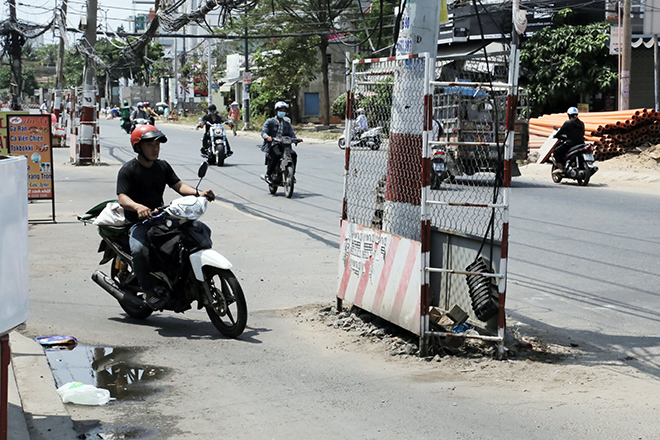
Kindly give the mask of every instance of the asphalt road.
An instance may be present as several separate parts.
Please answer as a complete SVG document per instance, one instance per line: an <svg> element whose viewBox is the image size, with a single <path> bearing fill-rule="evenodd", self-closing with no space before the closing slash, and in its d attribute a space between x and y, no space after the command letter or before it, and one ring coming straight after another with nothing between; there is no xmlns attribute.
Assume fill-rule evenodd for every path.
<svg viewBox="0 0 660 440"><path fill-rule="evenodd" d="M295 197L272 196L258 176L265 170L257 139L243 134L230 138L235 153L222 168L211 168L201 187L213 189L220 199L207 210L204 220L213 230L214 247L230 260L246 294L250 314L247 330L237 341L219 336L203 311L155 314L143 323L127 317L112 298L89 279L99 260L96 228L78 223L74 217L101 201L114 198L116 174L121 163L134 156L125 135L114 120L101 123L102 166L78 168L67 163L67 151L55 150L56 206L57 222L30 225L30 316L25 335L71 334L88 346L123 348L122 361L143 367L135 375L110 377L117 382L145 384L143 371L155 372L144 393L101 407L67 406L81 434L123 434L127 438L189 439L209 438L262 439L356 438L371 439L432 438L462 439L535 438L613 438L644 437L658 432L657 422L648 422L655 407L613 406L607 392L592 406L588 397L548 384L548 393L527 393L507 379L493 379L492 383L474 382L457 371L444 371L424 362L388 362L377 348L345 349L332 333L310 329L297 310L335 303L343 163L343 154L333 142L300 144ZM658 233L652 226L657 214L657 197L631 195L589 187L541 185L519 178L515 183L511 203L511 239L507 309L511 320L552 338L569 338L617 359L629 353L639 359L638 368L657 377L657 301L652 282L658 279L657 251ZM190 127L161 126L170 139L160 152L184 181L195 185L201 134ZM30 219L43 218L51 204L41 202L30 205ZM177 195L168 190L166 201ZM96 357L87 353L90 366Z"/></svg>

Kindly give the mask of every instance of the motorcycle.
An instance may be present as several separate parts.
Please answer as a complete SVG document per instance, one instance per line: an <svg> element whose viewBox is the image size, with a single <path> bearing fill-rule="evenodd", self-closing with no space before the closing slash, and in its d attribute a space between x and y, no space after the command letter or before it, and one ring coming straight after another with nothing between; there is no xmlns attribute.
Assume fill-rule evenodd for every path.
<svg viewBox="0 0 660 440"><path fill-rule="evenodd" d="M380 134L383 128L381 127L374 127L376 128L369 129L363 132L355 131L352 134L350 145L351 148L367 147L373 150L379 150L381 143L381 138ZM340 149L345 149L346 143L345 135L343 133L338 140L338 145Z"/></svg>
<svg viewBox="0 0 660 440"><path fill-rule="evenodd" d="M132 131L132 121L129 120L131 119L126 119L122 118L120 124L120 128L124 130L127 134L130 134Z"/></svg>
<svg viewBox="0 0 660 440"><path fill-rule="evenodd" d="M144 125L152 125L149 120L141 118L139 118L132 121L131 120L130 130L129 134L133 132L137 126Z"/></svg>
<svg viewBox="0 0 660 440"><path fill-rule="evenodd" d="M206 124L210 126L208 133L208 144L204 145L204 136L202 139L202 143L203 143L201 156L205 158L209 165L223 166L224 162L227 157L227 148L226 131L222 123L217 123L213 124L207 121Z"/></svg>
<svg viewBox="0 0 660 440"><path fill-rule="evenodd" d="M594 163L594 157L591 145L587 144L580 144L570 147L563 165L563 171L557 171L560 169L551 152L567 139L562 134L551 150L548 159L545 160L552 163L552 181L559 184L565 178L575 179L580 186L587 186L592 175L598 171L598 167Z"/></svg>
<svg viewBox="0 0 660 440"><path fill-rule="evenodd" d="M161 218L161 225L153 226L149 232L150 240L150 257L154 270L150 273L158 281L157 290L164 293L165 302L161 309L181 313L192 308L192 303L196 301L198 310L204 307L211 321L220 333L228 337L235 338L242 334L247 323L247 306L243 291L236 277L231 271L232 265L226 258L212 248L210 228L198 220L206 210L208 201L205 197L188 196L174 199L171 204L153 211L154 218ZM96 221L110 202L103 202L77 218L82 222L96 224L102 240L98 250L103 256L99 264L111 263L109 276L97 269L92 275L92 280L117 300L120 306L130 317L141 320L148 318L154 311L147 303L133 269L129 241L130 224L113 226L111 222ZM198 172L200 183L208 169L208 163L203 163Z"/></svg>
<svg viewBox="0 0 660 440"><path fill-rule="evenodd" d="M283 187L286 198L292 198L295 182L295 164L294 164L292 144L298 145L299 140L286 136L282 136L282 138L274 138L270 147L276 151L281 158L275 179L267 181L270 193L274 195L277 191L278 187ZM268 166L271 160L269 154L266 154L265 164Z"/></svg>
<svg viewBox="0 0 660 440"><path fill-rule="evenodd" d="M446 180L453 181L454 177L447 167L447 155L443 149L434 149L431 153L431 164L432 168L431 173L431 189L436 190L440 189L442 182Z"/></svg>

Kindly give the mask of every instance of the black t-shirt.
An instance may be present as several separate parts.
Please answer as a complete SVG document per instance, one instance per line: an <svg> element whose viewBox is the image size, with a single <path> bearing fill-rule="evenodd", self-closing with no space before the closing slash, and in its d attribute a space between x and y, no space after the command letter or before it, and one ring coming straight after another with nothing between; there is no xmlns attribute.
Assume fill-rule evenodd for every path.
<svg viewBox="0 0 660 440"><path fill-rule="evenodd" d="M225 120L221 115L217 114L212 114L210 113L205 115L202 119L203 122L209 122L212 124L218 123L222 123L226 122L226 118ZM210 126L207 124L205 124L205 131L208 133Z"/></svg>
<svg viewBox="0 0 660 440"><path fill-rule="evenodd" d="M138 160L134 158L122 166L118 174L117 185L117 194L125 194L137 203L144 205L152 209L158 208L163 205L163 195L166 185L171 187L180 181L178 177L170 165L165 160L156 160L150 168L143 166ZM125 210L125 215L127 220L132 223L137 222L138 218L137 212Z"/></svg>

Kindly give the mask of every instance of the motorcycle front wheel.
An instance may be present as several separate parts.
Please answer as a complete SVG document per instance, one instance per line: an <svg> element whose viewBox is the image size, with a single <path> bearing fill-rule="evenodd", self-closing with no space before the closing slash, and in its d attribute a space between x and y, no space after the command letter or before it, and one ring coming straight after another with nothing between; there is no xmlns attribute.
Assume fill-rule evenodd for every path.
<svg viewBox="0 0 660 440"><path fill-rule="evenodd" d="M210 290L212 299L212 303L206 306L207 313L211 321L221 334L228 337L235 338L242 334L247 323L247 307L245 298L239 282L235 276L231 271L214 267L208 267L205 272L205 280Z"/></svg>
<svg viewBox="0 0 660 440"><path fill-rule="evenodd" d="M293 194L294 188L294 173L293 166L290 165L286 167L286 175L284 178L284 190L286 198L291 198Z"/></svg>
<svg viewBox="0 0 660 440"><path fill-rule="evenodd" d="M217 166L222 166L224 165L225 157L224 153L220 152L217 153L217 158L216 162Z"/></svg>
<svg viewBox="0 0 660 440"><path fill-rule="evenodd" d="M121 307L130 317L136 319L143 320L149 317L153 313L153 309L146 305L138 307L134 305L127 302L118 301ZM111 269L111 277L114 282L119 286L123 286L123 283L119 276L119 272L117 268L121 264L117 264L118 257L115 257L112 262Z"/></svg>

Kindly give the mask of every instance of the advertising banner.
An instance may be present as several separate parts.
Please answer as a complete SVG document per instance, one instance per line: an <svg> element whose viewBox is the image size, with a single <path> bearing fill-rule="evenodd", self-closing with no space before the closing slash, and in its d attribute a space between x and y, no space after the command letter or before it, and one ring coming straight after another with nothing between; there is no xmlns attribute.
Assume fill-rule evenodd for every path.
<svg viewBox="0 0 660 440"><path fill-rule="evenodd" d="M9 155L14 156L25 156L27 159L28 199L53 199L53 179L51 137L51 120L50 115L12 115L7 118L8 125Z"/></svg>
<svg viewBox="0 0 660 440"><path fill-rule="evenodd" d="M27 115L29 112L6 112L2 111L0 114L0 156L9 156L8 143L8 134L7 127L8 123L7 121L8 117L15 115Z"/></svg>

